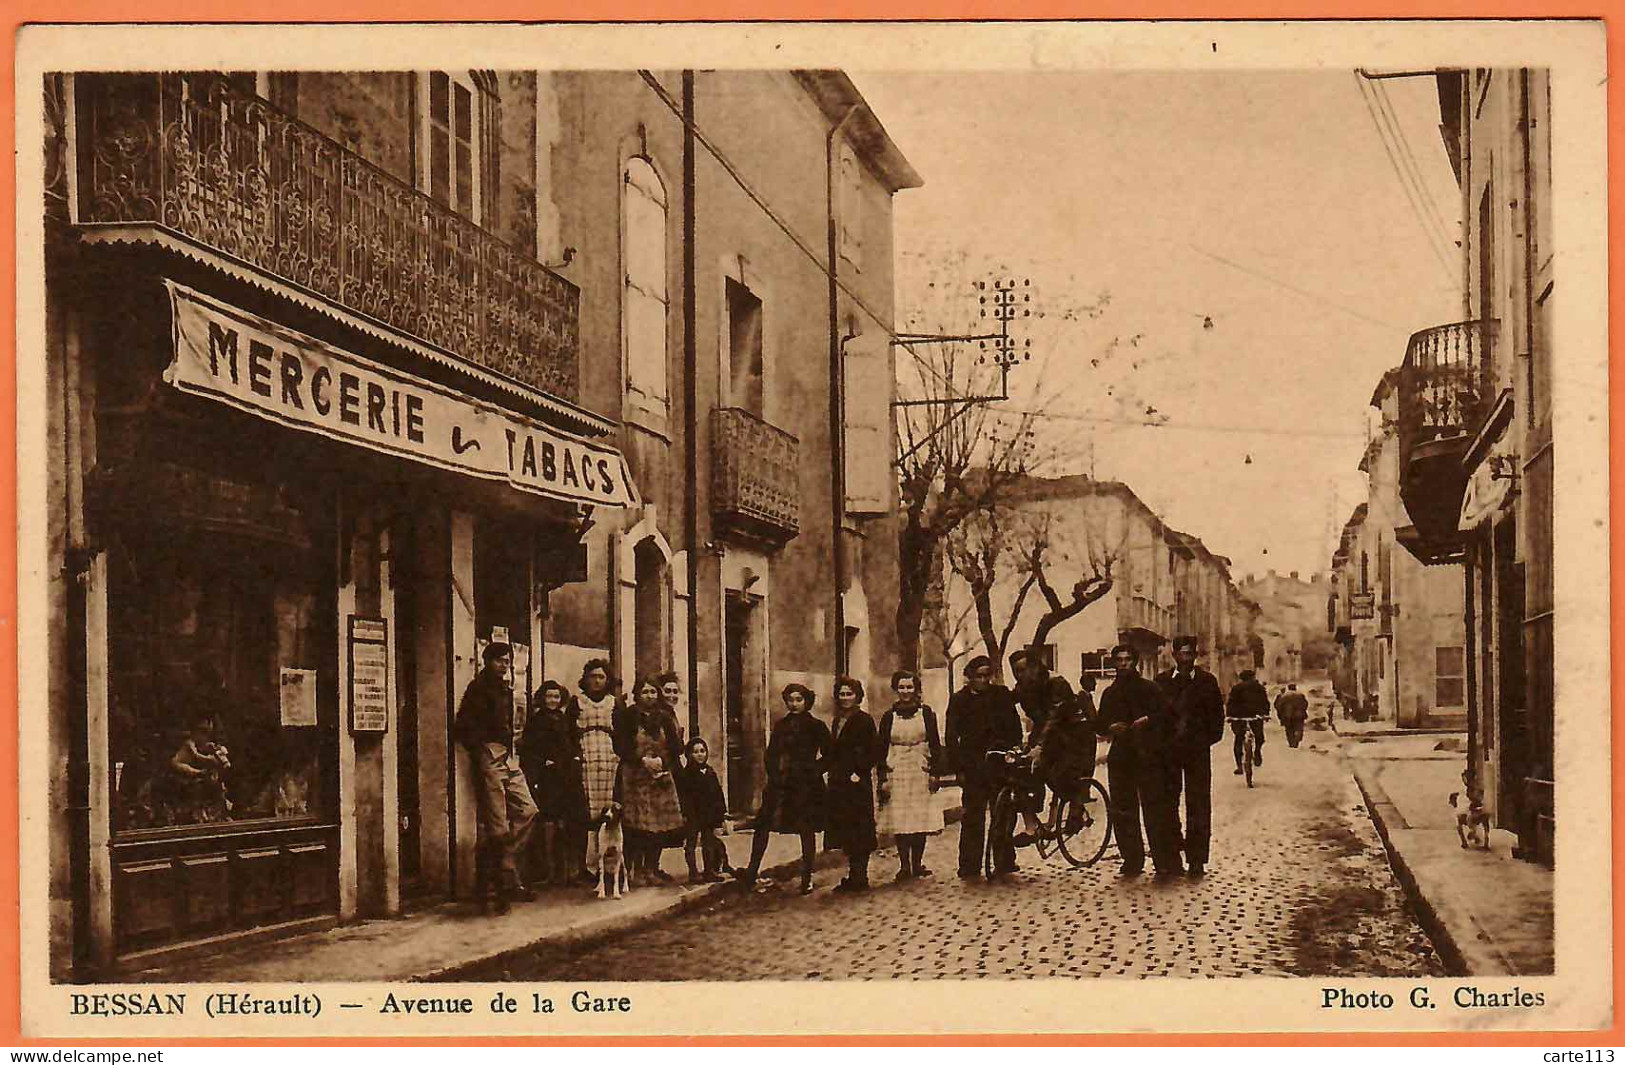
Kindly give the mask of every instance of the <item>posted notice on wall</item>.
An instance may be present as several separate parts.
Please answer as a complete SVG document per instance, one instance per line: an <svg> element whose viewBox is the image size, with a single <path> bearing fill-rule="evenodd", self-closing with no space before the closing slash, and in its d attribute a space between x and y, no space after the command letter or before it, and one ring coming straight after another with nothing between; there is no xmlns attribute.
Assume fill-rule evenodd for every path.
<svg viewBox="0 0 1625 1065"><path fill-rule="evenodd" d="M349 694L352 732L382 733L388 731L388 622L381 618L351 617L349 634Z"/></svg>

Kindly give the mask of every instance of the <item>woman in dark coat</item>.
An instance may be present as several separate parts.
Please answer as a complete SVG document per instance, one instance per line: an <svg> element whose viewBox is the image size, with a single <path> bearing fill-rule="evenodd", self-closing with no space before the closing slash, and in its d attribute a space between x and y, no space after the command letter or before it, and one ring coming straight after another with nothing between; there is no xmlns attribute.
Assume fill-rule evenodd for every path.
<svg viewBox="0 0 1625 1065"><path fill-rule="evenodd" d="M862 709L865 689L855 677L838 677L834 686L835 708L828 768L826 847L840 849L848 855L849 873L834 890L854 893L868 888L868 861L877 844L872 773L879 754L877 731L872 717Z"/></svg>
<svg viewBox="0 0 1625 1065"><path fill-rule="evenodd" d="M580 857L572 853L566 841L587 822L587 805L582 783L582 753L576 731L578 712L563 685L548 679L537 689L533 701L535 709L525 727L520 744L520 764L538 809L537 822L541 828L541 874L550 884L563 885L577 869Z"/></svg>
<svg viewBox="0 0 1625 1065"><path fill-rule="evenodd" d="M675 774L680 765L680 746L674 722L659 699L659 685L653 677L643 677L633 687L634 704L617 739L620 758L620 786L626 853L634 882L651 876L662 883L673 879L659 867L661 852L669 839L680 839L684 826Z"/></svg>
<svg viewBox="0 0 1625 1065"><path fill-rule="evenodd" d="M761 811L755 826L749 867L734 874L748 885L755 882L772 832L800 835L802 846L801 894L810 894L813 863L816 851L816 834L824 825L826 797L823 775L831 741L829 728L810 714L816 695L804 685L791 683L781 693L788 713L774 725L766 753L767 780Z"/></svg>

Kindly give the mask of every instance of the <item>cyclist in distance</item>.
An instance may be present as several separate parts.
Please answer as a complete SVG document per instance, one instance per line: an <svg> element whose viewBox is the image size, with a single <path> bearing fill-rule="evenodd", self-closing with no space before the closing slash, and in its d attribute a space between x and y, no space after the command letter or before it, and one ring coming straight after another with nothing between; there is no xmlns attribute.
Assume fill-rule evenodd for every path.
<svg viewBox="0 0 1625 1065"><path fill-rule="evenodd" d="M1262 766L1262 747L1264 743L1264 722L1270 711L1268 695L1262 684L1257 681L1255 671L1248 669L1240 672L1240 678L1229 693L1226 712L1234 737L1233 745L1235 764L1235 775L1243 775L1244 741L1245 730L1251 728L1255 742L1254 766Z"/></svg>

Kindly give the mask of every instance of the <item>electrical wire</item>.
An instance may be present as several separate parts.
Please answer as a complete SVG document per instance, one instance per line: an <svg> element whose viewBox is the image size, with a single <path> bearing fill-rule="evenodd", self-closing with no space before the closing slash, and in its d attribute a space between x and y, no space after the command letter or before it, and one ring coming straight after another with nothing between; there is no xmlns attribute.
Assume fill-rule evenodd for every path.
<svg viewBox="0 0 1625 1065"><path fill-rule="evenodd" d="M1350 440L1363 439L1362 434L1329 430L1288 429L1257 426L1227 425L1210 423L1152 422L1131 418L1118 418L1070 412L1033 410L1006 406L1004 412L1049 420L1114 425L1137 428L1244 435Z"/></svg>
<svg viewBox="0 0 1625 1065"><path fill-rule="evenodd" d="M1388 90L1383 82L1374 82L1371 86L1380 109L1385 116L1402 159L1408 167L1413 185L1428 217L1432 220L1441 244L1447 255L1454 246L1454 239L1439 207L1423 174L1415 152L1402 126Z"/></svg>
<svg viewBox="0 0 1625 1065"><path fill-rule="evenodd" d="M1426 238L1428 246L1444 271L1454 284L1456 279L1445 254L1437 245L1437 238L1427 222L1424 211L1419 202L1387 136L1373 100L1366 87L1362 76L1356 71L1352 75L1355 79L1362 101L1377 133L1378 139L1391 168L1400 184L1402 191Z"/></svg>

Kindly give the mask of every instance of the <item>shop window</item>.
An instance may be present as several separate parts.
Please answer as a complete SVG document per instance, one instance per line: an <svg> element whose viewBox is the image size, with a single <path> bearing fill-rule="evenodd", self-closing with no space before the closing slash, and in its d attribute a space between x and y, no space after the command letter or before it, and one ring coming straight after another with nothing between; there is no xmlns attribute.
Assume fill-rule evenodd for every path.
<svg viewBox="0 0 1625 1065"><path fill-rule="evenodd" d="M1465 665L1464 648L1459 646L1436 647L1436 680L1435 705L1439 707L1458 707L1465 704Z"/></svg>
<svg viewBox="0 0 1625 1065"><path fill-rule="evenodd" d="M669 308L667 288L667 199L664 185L648 160L636 156L627 162L623 175L622 227L624 282L622 309L622 329L626 350L627 388L663 404L668 395L667 313Z"/></svg>
<svg viewBox="0 0 1625 1065"><path fill-rule="evenodd" d="M326 820L331 811L329 777L337 684L332 573L324 547L308 542L304 518L264 490L207 478L205 523L168 524L128 529L110 553L109 642L112 669L109 732L114 833L225 823Z"/></svg>
<svg viewBox="0 0 1625 1065"><path fill-rule="evenodd" d="M481 220L480 110L476 86L469 71L427 71L419 75L421 157L419 163L420 187L437 202L476 222Z"/></svg>

